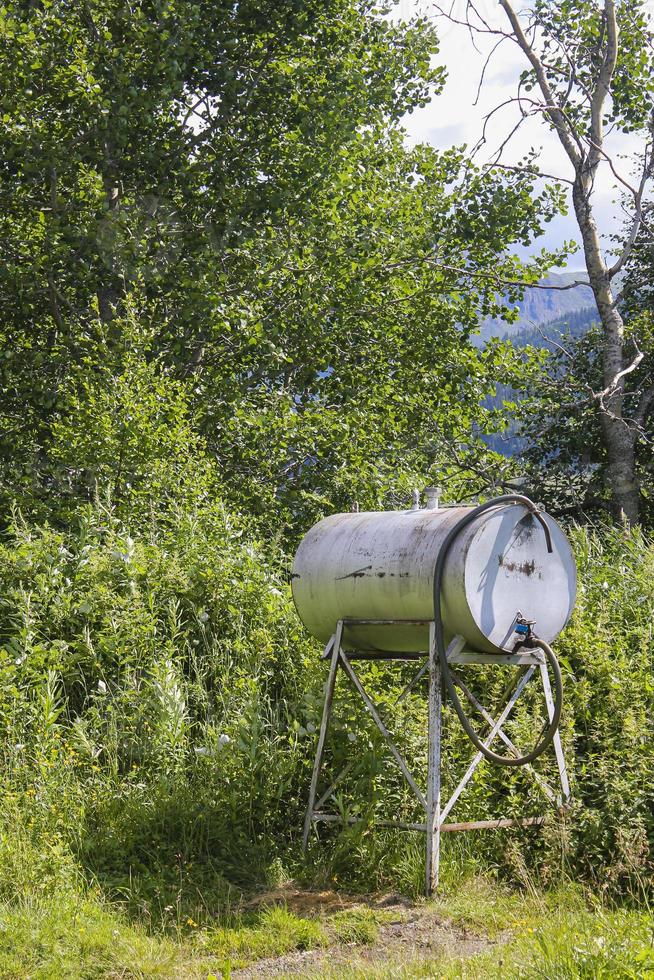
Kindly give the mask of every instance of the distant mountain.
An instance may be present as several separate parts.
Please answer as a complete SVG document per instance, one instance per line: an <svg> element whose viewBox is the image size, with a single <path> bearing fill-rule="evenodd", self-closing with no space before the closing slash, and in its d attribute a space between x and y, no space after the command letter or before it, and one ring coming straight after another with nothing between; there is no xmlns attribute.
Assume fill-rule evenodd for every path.
<svg viewBox="0 0 654 980"><path fill-rule="evenodd" d="M530 346L547 349L553 353L559 345L570 343L570 338L578 339L584 335L592 325L598 322L598 308L594 305L570 312L552 320L511 335L506 332L502 335L502 339L509 339L515 348ZM489 448L507 457L518 455L524 448L525 442L517 433L517 426L513 421L505 433L488 434L482 438ZM505 383L497 382L494 396L486 398L484 402L485 406L490 408L501 409L505 401L515 402L520 400L521 395Z"/></svg>
<svg viewBox="0 0 654 980"><path fill-rule="evenodd" d="M595 310L594 298L590 287L582 284L569 288L562 288L575 281L585 278L585 273L552 273L541 282L538 287L526 287L524 299L515 305L519 312L519 319L512 323L507 323L503 320L489 319L482 325L480 339L482 343L493 336L510 337L532 331L539 325L564 320L568 315L583 310ZM539 288L551 286L558 288Z"/></svg>
<svg viewBox="0 0 654 980"><path fill-rule="evenodd" d="M565 342L565 337L579 338L583 336L593 324L597 323L599 318L596 306L591 306L572 311L555 319L523 330L519 333L504 332L501 339L510 339L514 347L520 347L532 346L554 351L558 343Z"/></svg>

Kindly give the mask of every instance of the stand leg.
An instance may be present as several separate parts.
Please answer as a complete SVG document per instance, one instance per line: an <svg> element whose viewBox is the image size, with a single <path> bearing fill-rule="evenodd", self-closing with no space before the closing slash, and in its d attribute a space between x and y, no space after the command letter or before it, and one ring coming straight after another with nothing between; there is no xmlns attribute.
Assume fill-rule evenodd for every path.
<svg viewBox="0 0 654 980"><path fill-rule="evenodd" d="M439 879L440 839L440 792L442 685L441 669L436 648L435 629L434 623L430 623L429 646L429 707L428 748L428 789L426 865L426 896L432 895L438 887Z"/></svg>
<svg viewBox="0 0 654 980"><path fill-rule="evenodd" d="M339 620L333 640L330 668L327 682L324 706L310 789L309 800L304 824L303 843L303 852L307 849L314 810L320 772L331 710L342 639L343 625Z"/></svg>
<svg viewBox="0 0 654 980"><path fill-rule="evenodd" d="M562 801L563 805L567 805L570 800L570 790L565 761L561 741L560 732L557 728L553 741L555 754L559 771L562 793ZM549 718L552 718L554 710L554 704L548 672L546 664L542 664L540 669Z"/></svg>

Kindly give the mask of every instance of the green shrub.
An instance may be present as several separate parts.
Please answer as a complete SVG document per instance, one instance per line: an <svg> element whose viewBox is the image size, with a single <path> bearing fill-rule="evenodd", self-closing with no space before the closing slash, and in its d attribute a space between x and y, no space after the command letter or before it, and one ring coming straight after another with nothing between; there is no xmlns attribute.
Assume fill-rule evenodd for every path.
<svg viewBox="0 0 654 980"><path fill-rule="evenodd" d="M558 646L565 672L567 703L565 721L566 749L573 777L575 807L567 824L564 847L568 867L608 893L639 895L654 885L654 644L654 546L638 529L629 533L607 528L595 533L578 530L574 536L579 573L578 597L574 615Z"/></svg>
<svg viewBox="0 0 654 980"><path fill-rule="evenodd" d="M299 845L325 677L316 644L306 637L292 604L282 561L249 537L244 523L219 506L174 509L134 533L109 510L97 504L82 512L74 530L65 532L16 520L0 549L0 815L11 855L0 863L0 896L24 895L48 883L48 860L63 875L93 881L143 916L178 929L189 918L204 921L233 902L235 890L278 881L280 867L309 883L330 883L368 890L390 884L415 893L422 889L423 837L371 828L375 815L418 816L414 802L359 701L340 677L326 760L325 779L352 763L332 802L343 815L362 818L357 826L321 828L303 865ZM579 875L609 895L642 895L651 890L654 792L652 620L654 612L654 550L639 533L574 532L580 571L579 599L573 619L557 645L565 672L566 702L562 732L573 784L574 808L564 819L552 814L543 829L444 838L444 880L454 879L476 867L495 867L525 883L552 883L568 874ZM392 702L414 668L372 664L357 667L416 772L424 771L426 759L425 690L418 688L396 708ZM527 774L481 765L457 812L470 818L542 811L543 801ZM443 795L457 783L470 757L470 745L447 708ZM505 680L478 669L475 688L491 703ZM530 744L529 715L516 712L516 738ZM538 762L540 773L554 777L553 758ZM14 841L27 840L30 859L24 862Z"/></svg>
<svg viewBox="0 0 654 980"><path fill-rule="evenodd" d="M147 536L130 537L125 527L100 508L87 510L77 531L66 534L47 528L31 529L18 521L0 552L0 747L2 798L23 812L38 834L53 834L71 846L88 872L101 876L116 893L161 910L173 904L180 884L202 867L221 895L228 890L224 875L240 883L265 880L266 867L283 851L301 823L308 770L309 729L317 720L319 675L313 670L315 651L302 635L280 567L275 571L260 547L246 539L243 525L216 506L200 516L181 512Z"/></svg>

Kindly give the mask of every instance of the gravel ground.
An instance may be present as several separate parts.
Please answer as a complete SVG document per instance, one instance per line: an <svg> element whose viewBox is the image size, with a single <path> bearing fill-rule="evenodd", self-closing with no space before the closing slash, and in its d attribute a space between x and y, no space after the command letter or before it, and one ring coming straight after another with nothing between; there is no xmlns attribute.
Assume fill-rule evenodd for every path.
<svg viewBox="0 0 654 980"><path fill-rule="evenodd" d="M270 977L307 978L320 976L324 971L336 977L346 966L361 969L383 966L392 963L409 964L444 956L463 958L475 955L503 942L506 937L500 935L490 939L486 934L473 932L442 918L430 906L414 904L398 896L389 896L382 900L368 902L372 909L383 909L389 921L380 927L378 939L370 945L347 944L328 948L291 953L280 957L264 959L246 968L232 971L233 978L265 978ZM331 912L362 903L360 898L352 899L328 893L298 893L285 895L288 906L300 914L321 910Z"/></svg>

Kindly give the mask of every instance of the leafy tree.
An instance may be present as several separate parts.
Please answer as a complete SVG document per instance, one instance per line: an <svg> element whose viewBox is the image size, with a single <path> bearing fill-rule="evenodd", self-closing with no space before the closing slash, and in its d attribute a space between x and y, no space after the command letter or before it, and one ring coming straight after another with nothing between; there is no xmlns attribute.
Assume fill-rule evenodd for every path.
<svg viewBox="0 0 654 980"><path fill-rule="evenodd" d="M349 507L354 499L368 506L379 505L393 490L408 493L417 479L455 480L460 466L453 448L460 440L477 443L474 433L493 423L479 403L499 375L511 378L516 363L508 346L480 349L469 341L481 315L500 306L493 287L484 281L472 289L459 268L464 261L470 269L515 268L515 259L498 254L498 244L529 236L535 226L553 212L554 200L533 201L524 182L509 183L496 175L482 179L475 171L463 169L461 153L438 154L424 146L407 153L397 134L390 139L368 133L343 156L340 178L329 192L312 200L302 223L295 222L270 240L271 261L248 278L247 297L256 336L247 338L233 330L229 365L219 358L216 339L207 340L195 379L205 414L206 439L233 452L223 464L223 479L248 498L248 508L269 507L291 520L299 507L308 520L326 507ZM229 437L217 444L213 435L222 425ZM282 255L300 256L291 267ZM242 372L233 372L234 363L243 364Z"/></svg>
<svg viewBox="0 0 654 980"><path fill-rule="evenodd" d="M654 308L654 294L652 285L654 280L654 236L652 228L652 219L654 212L651 202L643 205L643 221L634 242L633 249L624 267L624 274L621 284L621 306L627 318L639 315L642 311L651 313Z"/></svg>
<svg viewBox="0 0 654 980"><path fill-rule="evenodd" d="M611 512L605 493L609 463L595 394L602 384L601 329L597 324L579 336L569 333L558 337L536 376L524 390L522 398L514 406L520 445L522 474L553 512L587 518L594 513ZM635 442L635 462L641 497L641 519L649 525L654 518L652 503L654 492L651 439L642 428ZM625 351L635 359L640 350L651 350L654 339L651 313L645 311L630 318L625 329ZM642 396L642 374L634 378L626 377L624 388L625 405L635 417Z"/></svg>
<svg viewBox="0 0 654 980"><path fill-rule="evenodd" d="M534 331L521 335L521 343L545 345L550 353L537 376L524 392L524 399L516 409L516 426L520 436L520 448L527 465L528 478L554 511L588 516L608 509L606 494L608 459L597 404L597 393L602 391L602 331L598 325L587 332L588 319L592 319L592 311L581 311L575 316L568 316L563 324L546 325L538 332ZM651 286L654 269L649 205L644 207L645 216L624 269L620 284L619 306L624 322L625 359L634 367L624 375L624 402L634 435L636 472L641 494L642 519L649 525L654 518L652 503L654 495L652 460L652 350L654 346L652 294Z"/></svg>
<svg viewBox="0 0 654 980"><path fill-rule="evenodd" d="M0 70L13 84L4 88L1 117L2 281L0 309L3 337L3 467L10 487L46 472L50 421L70 366L90 343L120 344L120 327L107 331L128 291L137 287L144 296L143 310L164 325L174 319L178 330L169 345L182 372L194 355L193 325L209 316L216 320L235 283L225 270L237 264L239 246L285 206L292 208L307 188L327 178L334 148L348 141L357 121L391 111L395 117L425 96L431 75L427 63L434 40L422 31L395 28L369 15L370 4L287 2L265 4L139 3L129 8L122 4L11 3L2 9Z"/></svg>
<svg viewBox="0 0 654 980"><path fill-rule="evenodd" d="M116 517L123 515L141 523L155 514L159 521L169 512L181 506L191 512L209 504L217 489L217 475L201 439L195 431L184 385L170 377L156 364L136 354L129 354L117 372L109 365L100 365L89 374L85 360L74 367L62 391L59 412L52 425L51 459L57 475L58 507L60 518L66 518L89 493L103 489Z"/></svg>
<svg viewBox="0 0 654 980"><path fill-rule="evenodd" d="M32 5L8 4L1 21L0 73L14 77L17 96L2 101L0 324L2 343L3 420L0 459L4 498L57 518L62 496L94 494L96 478L123 480L124 470L109 464L118 431L129 432L142 485L149 463L159 472L156 438L136 447L141 417L123 387L135 364L152 364L152 384L169 379L171 404L183 397L226 491L263 524L304 523L327 506L347 506L354 495L374 503L394 486L406 489L417 476L449 474L450 449L488 423L478 404L496 374L510 374L510 355L497 349L480 352L467 342L479 316L500 312L504 305L481 272L515 277L520 264L507 253L511 244L530 241L561 203L556 189L535 198L530 176L479 175L459 153L404 148L399 120L442 81L442 72L429 66L437 41L425 23L391 24L366 0L286 0L274 3L210 4L180 0L132 5L89 2L71 9L55 0ZM97 466L92 465L92 432L99 435ZM545 258L524 276L537 278Z"/></svg>
<svg viewBox="0 0 654 980"><path fill-rule="evenodd" d="M627 334L615 284L631 254L643 220L643 206L654 163L652 140L654 73L652 69L652 37L646 5L638 0L570 0L557 4L538 0L521 14L510 0L500 0L502 15L498 21L487 19L474 2L466 3L463 19L473 32L489 35L495 42L490 56L505 42L517 45L527 62L518 82L514 101L521 113L516 127L528 117L538 114L557 137L572 175L568 182L589 281L596 302L601 326L601 383L593 392L606 460L604 496L610 499L614 513L630 523L639 521L641 496L637 470L638 445L654 403L654 389L644 371L637 375L639 398L634 400L633 373L643 367L643 352L631 356L634 335ZM629 224L613 256L604 250L593 195L600 166L609 167L625 193ZM641 150L637 177L611 157L606 138L609 127L613 132L639 135ZM532 174L540 172L533 153L517 167ZM507 141L494 159L496 164Z"/></svg>

